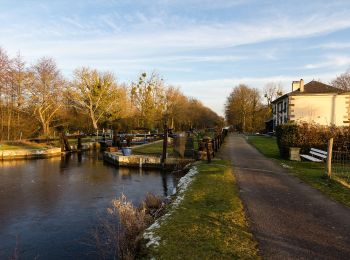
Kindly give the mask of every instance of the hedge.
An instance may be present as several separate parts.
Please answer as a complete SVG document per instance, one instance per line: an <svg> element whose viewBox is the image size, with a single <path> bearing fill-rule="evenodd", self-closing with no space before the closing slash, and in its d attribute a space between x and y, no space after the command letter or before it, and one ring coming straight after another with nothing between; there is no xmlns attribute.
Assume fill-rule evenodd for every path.
<svg viewBox="0 0 350 260"><path fill-rule="evenodd" d="M279 148L280 154L282 158L288 158L289 154L289 147L297 147L301 148L301 153L308 153L311 147L326 150L328 141L332 136L334 139L334 145L333 150L339 150L350 149L350 127L321 126L316 124L312 124L302 123L303 124L288 123L276 127L276 131L277 143Z"/></svg>

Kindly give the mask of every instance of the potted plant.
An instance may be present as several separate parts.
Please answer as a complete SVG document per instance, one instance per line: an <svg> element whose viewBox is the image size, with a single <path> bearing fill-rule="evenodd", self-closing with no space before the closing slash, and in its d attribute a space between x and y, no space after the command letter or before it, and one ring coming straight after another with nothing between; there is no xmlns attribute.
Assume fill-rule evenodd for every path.
<svg viewBox="0 0 350 260"><path fill-rule="evenodd" d="M131 155L132 151L131 146L132 136L127 136L126 139L126 147L122 147L122 153L124 156L128 156Z"/></svg>

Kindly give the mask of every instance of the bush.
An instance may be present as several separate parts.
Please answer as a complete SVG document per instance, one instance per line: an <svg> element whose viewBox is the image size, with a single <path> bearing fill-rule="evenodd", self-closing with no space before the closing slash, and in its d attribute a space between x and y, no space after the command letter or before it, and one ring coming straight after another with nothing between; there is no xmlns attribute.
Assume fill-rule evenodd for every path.
<svg viewBox="0 0 350 260"><path fill-rule="evenodd" d="M276 127L276 133L277 143L279 148L280 154L282 158L288 158L289 154L289 147L297 147L301 148L301 153L307 153L310 151L311 147L326 150L328 141L332 136L334 139L334 150L340 150L349 149L350 127L321 126L316 124L310 124L304 123L300 124L290 123L286 124L280 125Z"/></svg>
<svg viewBox="0 0 350 260"><path fill-rule="evenodd" d="M123 193L120 198L113 200L111 207L107 209L108 214L107 218L103 218L93 234L94 247L97 251L98 258L103 259L133 259L137 258L142 246L143 232L152 222L164 212L165 204L161 198L148 192L144 201L141 203L140 207L136 207L128 200Z"/></svg>

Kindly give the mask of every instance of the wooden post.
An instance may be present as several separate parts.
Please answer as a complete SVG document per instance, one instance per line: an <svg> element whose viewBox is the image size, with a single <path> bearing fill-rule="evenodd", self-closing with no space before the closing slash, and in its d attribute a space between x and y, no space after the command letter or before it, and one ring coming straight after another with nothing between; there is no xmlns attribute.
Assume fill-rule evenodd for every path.
<svg viewBox="0 0 350 260"><path fill-rule="evenodd" d="M64 133L62 131L61 136L61 150L62 152L67 151L71 151L71 148L69 144L68 139Z"/></svg>
<svg viewBox="0 0 350 260"><path fill-rule="evenodd" d="M82 148L82 140L80 139L82 139L80 135L78 138L77 150L81 150Z"/></svg>
<svg viewBox="0 0 350 260"><path fill-rule="evenodd" d="M209 143L208 139L205 143L206 150L207 156L207 162L210 163L211 161L211 156L209 148Z"/></svg>
<svg viewBox="0 0 350 260"><path fill-rule="evenodd" d="M330 138L328 142L327 155L327 174L330 179L332 176L332 156L333 142L333 138Z"/></svg>
<svg viewBox="0 0 350 260"><path fill-rule="evenodd" d="M211 143L211 145L213 153L213 157L215 157L215 153L214 142L215 139L212 139L210 143Z"/></svg>
<svg viewBox="0 0 350 260"><path fill-rule="evenodd" d="M214 152L217 152L218 151L217 142L217 137L214 137L213 142L213 148Z"/></svg>
<svg viewBox="0 0 350 260"><path fill-rule="evenodd" d="M164 131L163 144L163 148L161 160L161 163L164 165L166 158L167 150L167 146L168 132L168 128L166 124L164 124Z"/></svg>
<svg viewBox="0 0 350 260"><path fill-rule="evenodd" d="M64 140L63 133L60 133L60 140L61 152L64 152L65 150Z"/></svg>

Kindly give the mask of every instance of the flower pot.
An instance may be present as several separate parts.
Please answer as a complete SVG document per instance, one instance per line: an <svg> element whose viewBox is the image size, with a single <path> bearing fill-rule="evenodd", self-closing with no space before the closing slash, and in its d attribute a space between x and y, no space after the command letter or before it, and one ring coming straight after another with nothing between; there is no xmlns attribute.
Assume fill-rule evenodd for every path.
<svg viewBox="0 0 350 260"><path fill-rule="evenodd" d="M296 147L290 147L289 150L289 159L293 161L301 161L300 154L300 148Z"/></svg>
<svg viewBox="0 0 350 260"><path fill-rule="evenodd" d="M131 147L122 147L122 153L124 156L128 156L131 155L132 151Z"/></svg>

